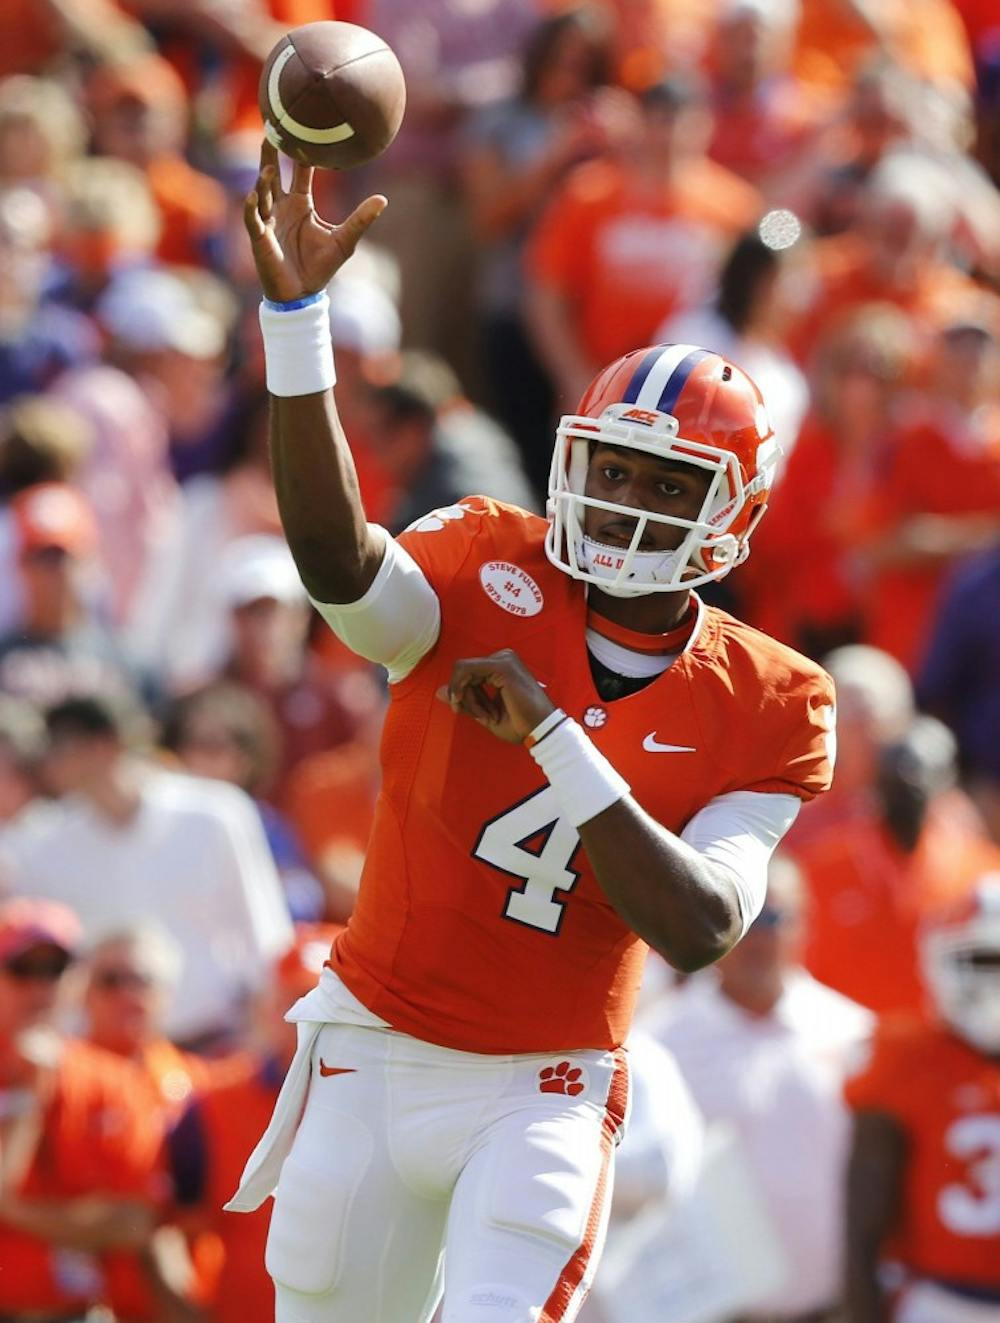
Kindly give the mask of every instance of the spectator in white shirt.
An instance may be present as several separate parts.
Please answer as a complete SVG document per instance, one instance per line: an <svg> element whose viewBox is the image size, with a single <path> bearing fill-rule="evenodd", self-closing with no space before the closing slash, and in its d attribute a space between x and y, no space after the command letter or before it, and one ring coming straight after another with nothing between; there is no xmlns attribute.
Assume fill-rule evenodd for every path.
<svg viewBox="0 0 1000 1323"><path fill-rule="evenodd" d="M840 1092L853 1055L871 1031L871 1013L814 980L798 962L803 928L802 886L797 868L786 858L772 859L767 902L744 939L712 970L694 977L649 1017L646 1027L673 1053L706 1122L725 1121L736 1131L744 1159L756 1180L763 1211L784 1250L790 1269L781 1287L754 1308L753 1323L820 1323L834 1317L841 1276L840 1249L843 1188L850 1120Z"/></svg>
<svg viewBox="0 0 1000 1323"><path fill-rule="evenodd" d="M79 698L61 702L47 713L48 743L43 762L44 777L59 800L31 805L0 832L0 887L10 893L42 896L69 904L80 917L88 943L139 920L156 921L172 935L184 956L181 976L166 1018L167 1035L188 1048L234 1041L244 1027L249 1003L272 961L292 943L292 926L255 805L239 788L208 780L178 775L142 762L127 749L124 715L105 699Z"/></svg>

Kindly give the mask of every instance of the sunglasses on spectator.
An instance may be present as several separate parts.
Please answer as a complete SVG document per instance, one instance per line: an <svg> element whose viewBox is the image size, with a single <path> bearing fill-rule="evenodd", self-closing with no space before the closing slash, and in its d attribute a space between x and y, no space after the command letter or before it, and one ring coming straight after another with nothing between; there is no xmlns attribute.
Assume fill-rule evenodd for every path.
<svg viewBox="0 0 1000 1323"><path fill-rule="evenodd" d="M90 981L92 986L101 990L112 991L128 990L143 991L154 985L151 975L132 969L110 967L92 972Z"/></svg>
<svg viewBox="0 0 1000 1323"><path fill-rule="evenodd" d="M7 976L17 981L25 982L34 981L54 982L59 980L71 963L71 956L66 952L39 953L29 952L3 962L3 969Z"/></svg>

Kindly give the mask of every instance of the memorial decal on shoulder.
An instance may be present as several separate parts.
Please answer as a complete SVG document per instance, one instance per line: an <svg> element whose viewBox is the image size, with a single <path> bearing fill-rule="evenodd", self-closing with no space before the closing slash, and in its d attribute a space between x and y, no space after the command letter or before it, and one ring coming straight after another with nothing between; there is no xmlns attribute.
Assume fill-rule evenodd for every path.
<svg viewBox="0 0 1000 1323"><path fill-rule="evenodd" d="M528 617L538 614L543 606L543 594L535 581L526 571L510 562L495 560L482 564L479 573L480 583L485 593L495 605L515 616Z"/></svg>

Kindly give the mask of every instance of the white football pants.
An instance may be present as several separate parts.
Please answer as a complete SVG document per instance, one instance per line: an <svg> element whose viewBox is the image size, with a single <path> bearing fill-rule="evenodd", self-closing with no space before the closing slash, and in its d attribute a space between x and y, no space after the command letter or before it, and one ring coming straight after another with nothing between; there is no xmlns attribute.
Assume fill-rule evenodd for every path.
<svg viewBox="0 0 1000 1323"><path fill-rule="evenodd" d="M276 1323L428 1323L444 1291L443 1323L570 1323L587 1294L603 1241L611 1196L613 1151L624 1129L628 1087L625 1054L594 1050L541 1056L476 1055L442 1048L388 1030L330 1023L322 1028L314 1045L306 1106L277 1187L265 1260L276 1287Z"/></svg>

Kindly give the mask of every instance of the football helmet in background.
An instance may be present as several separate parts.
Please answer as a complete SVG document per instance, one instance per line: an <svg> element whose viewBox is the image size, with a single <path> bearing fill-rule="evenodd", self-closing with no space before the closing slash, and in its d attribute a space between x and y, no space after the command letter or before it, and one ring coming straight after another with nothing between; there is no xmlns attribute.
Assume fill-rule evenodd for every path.
<svg viewBox="0 0 1000 1323"><path fill-rule="evenodd" d="M994 1055L1000 1052L1000 876L1000 872L988 874L979 880L969 897L959 905L929 921L921 936L921 956L925 979L940 1016L960 1036L982 1052Z"/></svg>
<svg viewBox="0 0 1000 1323"><path fill-rule="evenodd" d="M720 578L747 558L751 533L765 510L780 451L759 389L741 369L718 354L690 345L670 344L636 350L620 358L598 374L582 398L577 414L564 416L559 423L549 483L546 552L550 561L564 571L617 597L692 588ZM587 497L584 492L589 459L595 442L644 452L695 466L709 474L709 487L697 519L690 520ZM638 522L628 548L609 547L584 534L587 507L632 514ZM649 521L681 528L685 536L674 551L639 551Z"/></svg>

